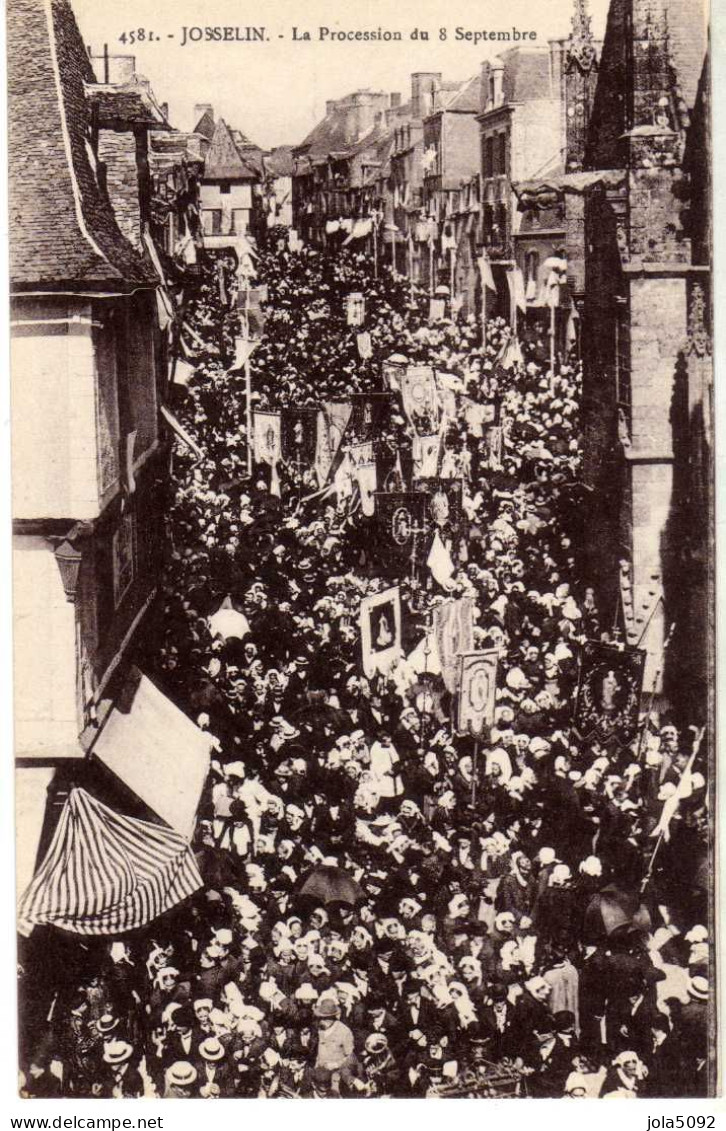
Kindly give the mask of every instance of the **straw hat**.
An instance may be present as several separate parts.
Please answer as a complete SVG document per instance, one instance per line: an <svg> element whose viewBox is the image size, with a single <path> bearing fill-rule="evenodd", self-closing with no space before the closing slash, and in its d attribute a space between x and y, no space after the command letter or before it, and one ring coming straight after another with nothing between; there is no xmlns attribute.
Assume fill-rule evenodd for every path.
<svg viewBox="0 0 726 1131"><path fill-rule="evenodd" d="M132 1045L125 1041L118 1040L106 1043L103 1054L103 1058L105 1062L111 1065L119 1065L124 1063L131 1057L133 1050Z"/></svg>

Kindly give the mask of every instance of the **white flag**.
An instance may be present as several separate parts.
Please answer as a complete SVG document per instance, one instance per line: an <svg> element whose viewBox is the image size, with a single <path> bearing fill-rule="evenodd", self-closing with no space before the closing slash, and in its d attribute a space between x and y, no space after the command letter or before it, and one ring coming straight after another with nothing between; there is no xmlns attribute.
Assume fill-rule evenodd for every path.
<svg viewBox="0 0 726 1131"><path fill-rule="evenodd" d="M174 321L174 309L168 293L164 287L158 287L155 293L156 297L158 325L162 332Z"/></svg>
<svg viewBox="0 0 726 1131"><path fill-rule="evenodd" d="M448 588L448 584L454 573L454 563L438 532L436 532L427 560L427 565L437 583L444 588Z"/></svg>
<svg viewBox="0 0 726 1131"><path fill-rule="evenodd" d="M195 373L194 367L181 358L176 358L174 363L173 384L186 387Z"/></svg>
<svg viewBox="0 0 726 1131"><path fill-rule="evenodd" d="M490 263L487 257L483 256L478 259L478 265L481 276L482 285L496 293L497 289L491 269Z"/></svg>
<svg viewBox="0 0 726 1131"><path fill-rule="evenodd" d="M235 344L236 353L234 362L229 371L241 369L259 343L256 341L242 337L235 337Z"/></svg>

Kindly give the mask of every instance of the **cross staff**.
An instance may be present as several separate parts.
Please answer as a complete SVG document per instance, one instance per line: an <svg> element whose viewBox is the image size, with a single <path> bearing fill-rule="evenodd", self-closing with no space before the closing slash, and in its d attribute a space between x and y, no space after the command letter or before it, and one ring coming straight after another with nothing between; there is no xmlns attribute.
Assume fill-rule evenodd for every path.
<svg viewBox="0 0 726 1131"><path fill-rule="evenodd" d="M644 741L653 705L655 698L657 685L663 670L665 655L672 638L676 626L674 621L670 627L662 648L660 657L659 666L654 676L653 683L643 721L641 727L636 757L639 762L642 758Z"/></svg>
<svg viewBox="0 0 726 1131"><path fill-rule="evenodd" d="M677 805L672 812L666 825L661 830L650 858L647 870L641 886L641 893L644 893L651 878L656 857L671 819L677 810ZM698 728L690 727L691 731L694 732L694 737L691 756L688 764L682 773L675 791L677 791L686 774L690 774L698 754L705 731L705 727Z"/></svg>

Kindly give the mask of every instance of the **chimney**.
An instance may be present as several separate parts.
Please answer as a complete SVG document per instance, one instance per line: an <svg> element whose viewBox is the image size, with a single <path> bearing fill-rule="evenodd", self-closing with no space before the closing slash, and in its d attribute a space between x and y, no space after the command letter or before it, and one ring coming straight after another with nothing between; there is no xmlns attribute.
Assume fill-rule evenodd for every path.
<svg viewBox="0 0 726 1131"><path fill-rule="evenodd" d="M401 106L402 96L400 92L392 92L390 95L390 109L396 109Z"/></svg>
<svg viewBox="0 0 726 1131"><path fill-rule="evenodd" d="M106 47L102 53L89 55L95 73L97 82L104 84L119 85L134 81L136 70L136 58L132 55L110 55Z"/></svg>
<svg viewBox="0 0 726 1131"><path fill-rule="evenodd" d="M326 100L326 116L329 116L335 112L336 104L336 100Z"/></svg>
<svg viewBox="0 0 726 1131"><path fill-rule="evenodd" d="M169 106L168 102L162 102L159 107L163 117L167 122L169 119Z"/></svg>
<svg viewBox="0 0 726 1131"><path fill-rule="evenodd" d="M200 104L195 104L194 111L194 124L196 125L206 112L209 112L213 119L214 116L213 111L213 104L207 103Z"/></svg>
<svg viewBox="0 0 726 1131"><path fill-rule="evenodd" d="M433 94L442 77L441 73L425 72L412 73L411 80L412 84L411 111L412 118L423 118L430 113L433 103Z"/></svg>

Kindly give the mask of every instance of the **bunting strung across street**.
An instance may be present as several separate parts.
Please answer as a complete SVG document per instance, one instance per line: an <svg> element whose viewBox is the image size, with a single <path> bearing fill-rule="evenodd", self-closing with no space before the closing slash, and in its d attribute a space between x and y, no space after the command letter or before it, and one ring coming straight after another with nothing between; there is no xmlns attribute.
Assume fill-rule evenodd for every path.
<svg viewBox="0 0 726 1131"><path fill-rule="evenodd" d="M437 388L433 369L429 366L409 366L401 380L401 392L404 411L418 436L429 434L438 428L439 412Z"/></svg>
<svg viewBox="0 0 726 1131"><path fill-rule="evenodd" d="M395 586L373 596L362 598L360 606L360 627L363 670L367 678L371 679L375 673L387 673L393 664L401 655L401 605L399 588Z"/></svg>
<svg viewBox="0 0 726 1131"><path fill-rule="evenodd" d="M639 717L639 710L645 663L647 652L641 648L623 647L588 640L583 646L580 658L580 671L573 725L582 739L596 738L603 742L614 740L623 745L631 741L637 732Z"/></svg>
<svg viewBox="0 0 726 1131"><path fill-rule="evenodd" d="M422 492L376 492L375 505L379 543L387 558L404 566L409 563L415 565L423 561L429 534L429 528L426 515L428 503L428 496Z"/></svg>
<svg viewBox="0 0 726 1131"><path fill-rule="evenodd" d="M453 694L457 689L459 670L459 655L473 650L473 599L468 596L456 599L449 598L434 608L434 630L441 663L443 680L448 691Z"/></svg>
<svg viewBox="0 0 726 1131"><path fill-rule="evenodd" d="M479 652L468 652L460 655L459 684L456 721L459 734L481 737L485 729L493 726L496 701L496 692L498 661L498 652L494 650Z"/></svg>
<svg viewBox="0 0 726 1131"><path fill-rule="evenodd" d="M318 409L314 407L288 407L281 410L281 454L284 461L306 467L314 465L317 445L317 429Z"/></svg>
<svg viewBox="0 0 726 1131"><path fill-rule="evenodd" d="M256 462L267 464L273 468L281 458L281 422L280 413L256 411L253 414L253 432L254 454Z"/></svg>

